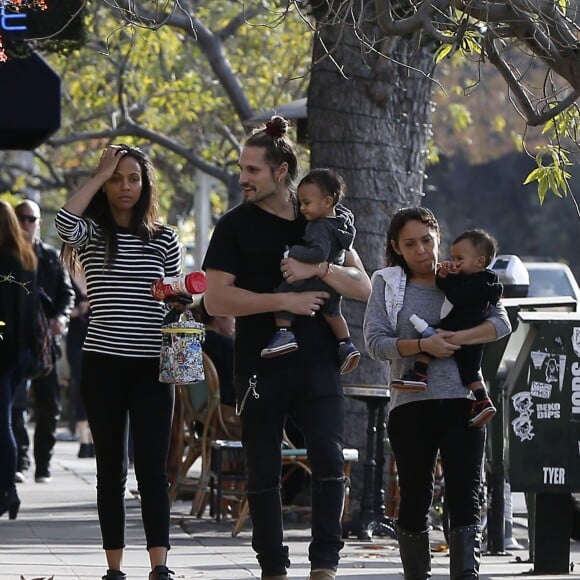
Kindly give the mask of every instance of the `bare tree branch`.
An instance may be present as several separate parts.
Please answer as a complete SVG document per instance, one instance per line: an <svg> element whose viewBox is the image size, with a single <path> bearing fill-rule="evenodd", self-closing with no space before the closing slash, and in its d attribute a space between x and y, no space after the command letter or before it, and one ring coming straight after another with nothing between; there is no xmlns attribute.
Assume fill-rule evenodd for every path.
<svg viewBox="0 0 580 580"><path fill-rule="evenodd" d="M382 31L389 36L398 36L421 30L428 36L441 43L459 45L463 34L468 25L466 19L456 20L447 9L451 8L471 19L470 30L483 32L482 43L491 63L496 67L508 85L517 102L526 121L531 125L541 124L565 110L577 99L580 92L580 39L579 28L574 19L564 14L557 3L551 0L512 0L505 2L474 0L421 0L404 4L405 12L403 16L397 16L397 11L401 13L401 4L394 5L392 0L374 0L377 21ZM557 74L568 87L568 91L561 87L535 95L536 107L528 96L529 87L525 87L523 75L515 75L509 61L518 50L522 54L537 58L550 70ZM511 41L506 46L506 56L501 56L504 49L497 39Z"/></svg>
<svg viewBox="0 0 580 580"><path fill-rule="evenodd" d="M422 28L426 20L431 19L436 12L441 12L447 9L450 4L450 0L434 0L431 2L420 2L414 6L415 10L412 15L398 20L394 18L391 0L375 0L376 17L377 17L379 26L384 33L391 36L400 36L410 34Z"/></svg>
<svg viewBox="0 0 580 580"><path fill-rule="evenodd" d="M178 12L174 10L167 16L162 17L154 12L145 8L136 0L118 0L114 9L120 11L128 21L137 24L149 23L153 27L157 27L163 24L182 31L186 36L196 41L198 45L205 55L209 64L232 103L240 119L244 121L252 117L254 112L226 55L221 37L210 30L192 13Z"/></svg>

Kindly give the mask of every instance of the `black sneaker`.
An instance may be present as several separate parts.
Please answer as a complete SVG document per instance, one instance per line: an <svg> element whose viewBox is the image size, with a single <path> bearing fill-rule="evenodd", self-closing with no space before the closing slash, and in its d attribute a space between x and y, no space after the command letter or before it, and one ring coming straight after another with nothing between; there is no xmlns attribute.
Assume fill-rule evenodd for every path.
<svg viewBox="0 0 580 580"><path fill-rule="evenodd" d="M149 580L172 580L172 576L171 576L174 572L163 565L157 565L149 574Z"/></svg>
<svg viewBox="0 0 580 580"><path fill-rule="evenodd" d="M472 403L471 416L469 423L470 427L480 427L488 423L493 417L497 411L490 398L486 398Z"/></svg>
<svg viewBox="0 0 580 580"><path fill-rule="evenodd" d="M108 569L106 575L102 577L102 580L124 580L127 578L126 574L119 570Z"/></svg>
<svg viewBox="0 0 580 580"><path fill-rule="evenodd" d="M38 483L49 483L52 481L52 477L50 471L48 470L44 470L40 471L36 471L35 476L35 482Z"/></svg>
<svg viewBox="0 0 580 580"><path fill-rule="evenodd" d="M418 392L427 390L427 375L417 371L415 369L411 369L404 375L402 379L396 379L391 382L391 388L409 391L414 391Z"/></svg>
<svg viewBox="0 0 580 580"><path fill-rule="evenodd" d="M346 374L351 372L357 368L361 357L360 353L351 341L345 342L339 345L338 350L338 355L340 366L340 370L341 374Z"/></svg>
<svg viewBox="0 0 580 580"><path fill-rule="evenodd" d="M261 352L261 358L270 358L280 356L289 353L298 349L298 345L295 337L292 331L288 330L278 330L274 335L265 348Z"/></svg>

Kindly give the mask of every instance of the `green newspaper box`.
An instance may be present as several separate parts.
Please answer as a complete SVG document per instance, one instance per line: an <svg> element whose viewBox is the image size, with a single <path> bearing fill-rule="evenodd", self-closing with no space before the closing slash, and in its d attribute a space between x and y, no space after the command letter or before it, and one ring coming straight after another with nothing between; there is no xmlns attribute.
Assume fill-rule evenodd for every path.
<svg viewBox="0 0 580 580"><path fill-rule="evenodd" d="M518 319L527 330L521 349L506 381L506 396L504 418L504 431L507 442L506 461L509 481L513 490L526 492L533 503L534 574L568 574L570 570L571 492L580 489L580 312L519 312Z"/></svg>
<svg viewBox="0 0 580 580"><path fill-rule="evenodd" d="M580 313L534 312L519 312L519 318L529 329L510 377L515 377L513 383L507 385L507 407L504 417L508 443L507 463L511 488L515 491L552 492L570 492L580 489Z"/></svg>

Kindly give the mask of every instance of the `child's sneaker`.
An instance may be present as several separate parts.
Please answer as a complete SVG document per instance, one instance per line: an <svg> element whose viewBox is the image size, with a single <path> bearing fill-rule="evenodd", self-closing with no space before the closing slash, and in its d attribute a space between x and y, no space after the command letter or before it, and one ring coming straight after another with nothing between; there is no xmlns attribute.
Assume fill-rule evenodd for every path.
<svg viewBox="0 0 580 580"><path fill-rule="evenodd" d="M471 417L469 424L472 427L481 427L490 421L496 413L497 411L490 398L486 398L481 400L472 402Z"/></svg>
<svg viewBox="0 0 580 580"><path fill-rule="evenodd" d="M273 336L266 347L261 352L261 358L270 358L283 355L289 353L298 349L298 345L294 333L289 330L278 330Z"/></svg>
<svg viewBox="0 0 580 580"><path fill-rule="evenodd" d="M404 375L402 379L396 379L391 382L391 388L399 389L409 391L425 391L427 388L427 375L414 369L411 369Z"/></svg>
<svg viewBox="0 0 580 580"><path fill-rule="evenodd" d="M340 370L341 374L346 374L351 372L356 369L359 363L361 354L351 341L341 343L338 347L338 355L340 366Z"/></svg>

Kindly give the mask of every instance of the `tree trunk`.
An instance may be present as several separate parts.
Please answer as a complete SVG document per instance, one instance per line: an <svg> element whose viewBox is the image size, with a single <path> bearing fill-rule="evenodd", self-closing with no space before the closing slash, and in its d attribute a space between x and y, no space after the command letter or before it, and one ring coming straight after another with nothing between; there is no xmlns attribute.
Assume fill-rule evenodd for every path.
<svg viewBox="0 0 580 580"><path fill-rule="evenodd" d="M347 183L348 191L345 203L354 213L357 230L355 245L369 274L384 265L387 230L391 213L402 207L421 203L426 143L430 133L429 123L433 83L428 76L434 68L432 47L421 46L419 38L387 39L376 44L375 49L391 57L386 59L370 51L364 52L351 27L323 24L319 18L318 37L314 43L312 72L308 95L308 130L311 149L311 167L330 167L339 172ZM345 299L344 310L354 342L363 353L361 364L356 371L344 377L343 384L374 385L389 385L388 365L370 360L364 353L362 326L365 304ZM359 400L347 399L346 445L360 449L361 456L353 476L353 493L360 498L365 460L366 408ZM380 31L366 28L367 37L382 38ZM332 52L330 58L324 46Z"/></svg>

